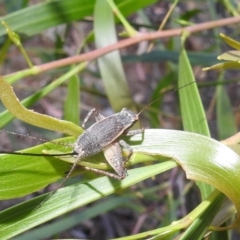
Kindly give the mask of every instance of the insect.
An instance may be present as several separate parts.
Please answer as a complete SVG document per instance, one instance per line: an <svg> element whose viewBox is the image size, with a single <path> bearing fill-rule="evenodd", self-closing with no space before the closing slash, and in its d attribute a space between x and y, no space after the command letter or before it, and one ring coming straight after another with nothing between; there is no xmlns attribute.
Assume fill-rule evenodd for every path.
<svg viewBox="0 0 240 240"><path fill-rule="evenodd" d="M96 109L92 109L87 115L83 122L82 126L85 131L81 134L73 145L73 150L71 153L55 154L50 154L47 156L62 156L73 155L75 158L74 162L64 181L69 177L76 167L79 162L83 159L87 157L92 156L102 151L103 151L105 157L108 162L115 171L117 173L113 173L106 171L89 167L85 167L85 169L111 177L120 180L124 179L127 175L127 171L125 167L126 163L130 158L133 152L132 148L123 140L118 140L122 135L131 136L144 132L144 129L133 130L129 130L138 120L140 115L146 108L159 99L157 99L145 107L137 114L130 110L124 108L118 113L112 115L108 117L105 117L99 113ZM44 154L38 154L15 152L10 152L0 151L2 153L21 155L41 156ZM96 121L93 125L86 129L85 128L86 123L93 114ZM121 151L121 146L128 151L128 156L124 158ZM195 82L192 82L188 84L175 90L175 91Z"/></svg>
<svg viewBox="0 0 240 240"><path fill-rule="evenodd" d="M118 174L113 174L102 170L102 173L109 176L120 180L125 178L127 174L124 166L131 156L133 151L131 147L123 140L118 141L118 139L121 135L125 135L129 136L141 133L145 130L143 129L128 131L129 128L134 125L135 122L138 121L138 114L136 114L130 110L123 108L120 112L106 118L102 115L95 109L92 109L86 117L83 123L83 128L85 128L85 124L88 120L91 115L94 114L96 123L84 131L84 132L77 140L74 145L73 154L77 154L76 160L72 168L74 170L76 163L82 158L91 156L103 151L106 159L115 171ZM122 156L121 151L120 145L128 151L129 153L126 159L124 161ZM93 171L98 172L100 171L92 168L86 168Z"/></svg>

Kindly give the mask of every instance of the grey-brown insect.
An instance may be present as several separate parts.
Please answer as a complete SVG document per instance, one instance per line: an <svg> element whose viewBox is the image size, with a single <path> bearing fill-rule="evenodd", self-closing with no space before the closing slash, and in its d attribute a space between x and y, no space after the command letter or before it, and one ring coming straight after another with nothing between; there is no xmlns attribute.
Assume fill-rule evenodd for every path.
<svg viewBox="0 0 240 240"><path fill-rule="evenodd" d="M78 162L83 158L91 156L103 151L105 157L109 164L110 164L117 174L116 174L101 170L87 167L85 169L89 170L106 175L110 177L115 178L120 180L125 178L127 174L125 167L126 162L130 159L133 151L131 147L123 140L118 140L121 135L131 136L144 131L143 129L128 131L129 128L134 125L135 122L138 121L138 114L136 114L130 110L123 108L120 112L115 114L108 117L105 117L99 113L96 109L92 109L88 114L85 119L82 126L84 129L86 123L93 113L96 121L92 126L85 130L83 134L79 136L74 145L73 154L76 158L76 159L67 177L70 175L75 168ZM123 159L120 145L128 151L129 153L126 159Z"/></svg>

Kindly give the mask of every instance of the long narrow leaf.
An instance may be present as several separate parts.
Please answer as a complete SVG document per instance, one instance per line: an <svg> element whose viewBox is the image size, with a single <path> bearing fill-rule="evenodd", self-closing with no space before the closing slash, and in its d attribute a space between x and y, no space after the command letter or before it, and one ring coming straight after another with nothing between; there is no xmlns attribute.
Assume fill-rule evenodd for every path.
<svg viewBox="0 0 240 240"><path fill-rule="evenodd" d="M7 22L13 31L30 36L37 34L48 28L64 23L69 23L75 20L79 20L84 18L84 17L92 15L95 3L95 0L67 0L69 1L61 0L56 0L54 1L48 1L33 5L12 13L4 17L0 18L0 22L3 21ZM157 0L144 0L140 1L128 0L117 0L115 4L119 5L119 9L125 14L123 15L128 15L138 10L154 3ZM0 26L0 36L6 34L5 28Z"/></svg>
<svg viewBox="0 0 240 240"><path fill-rule="evenodd" d="M117 112L125 107L134 111L136 111L130 93L126 80L126 78L121 61L120 55L119 51L115 51L104 56L98 59L100 71L104 84L108 98L113 109ZM117 42L117 38L116 33L113 13L111 9L106 0L97 0L94 13L95 20L94 25L94 30L96 43L98 48L101 48L112 44Z"/></svg>

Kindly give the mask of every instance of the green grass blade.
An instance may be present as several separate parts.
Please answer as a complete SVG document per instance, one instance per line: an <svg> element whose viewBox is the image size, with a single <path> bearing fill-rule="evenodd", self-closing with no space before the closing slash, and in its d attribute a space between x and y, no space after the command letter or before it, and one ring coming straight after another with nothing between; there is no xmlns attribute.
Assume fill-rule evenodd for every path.
<svg viewBox="0 0 240 240"><path fill-rule="evenodd" d="M181 109L183 121L184 129L190 131L202 134L208 136L210 136L205 114L197 88L194 83L193 84L183 89L183 91L179 92L180 96ZM179 84L187 84L188 82L195 81L191 67L185 50L182 43L182 48L181 53L179 59ZM210 219L208 215L205 215L209 212L207 212L200 218L196 220L183 237L183 239L191 239L191 234L197 237L198 233L200 238L208 227L210 223ZM204 199L210 194L214 187L201 183L202 182L197 182L201 192L202 198ZM211 211L211 215L215 216L221 206L218 203L217 208L214 204L208 210ZM219 199L225 197L219 192ZM203 220L204 216L206 218L204 222ZM181 42L184 43L184 41ZM201 229L201 231L198 230Z"/></svg>
<svg viewBox="0 0 240 240"><path fill-rule="evenodd" d="M181 114L183 122L184 130L202 134L206 136L210 136L210 134L204 110L199 93L197 88L197 84L194 83L187 86L179 91L180 102L181 110ZM184 86L190 83L195 81L195 77L194 77L190 63L186 52L183 46L179 57L179 82L178 80L179 87Z"/></svg>
<svg viewBox="0 0 240 240"><path fill-rule="evenodd" d="M179 57L179 51L163 50L154 50L148 53L144 53L140 55L134 55L130 54L122 57L124 63L145 62L149 63L156 62L163 62L170 61L174 63L178 63ZM188 51L187 54L189 58L189 60L193 66L198 65L208 66L211 65L215 64L219 61L216 60L217 56L217 55L212 53L198 52L194 52Z"/></svg>
<svg viewBox="0 0 240 240"><path fill-rule="evenodd" d="M121 182L103 177L80 184L76 184L59 190L49 199L44 202L39 208L35 208L45 199L46 195L34 199L9 209L0 213L0 231L3 239L8 239L31 228L70 211L102 198L114 192L119 189L123 189L147 178L151 175L153 176L159 173L172 168L177 165L173 162L167 162L136 169L129 171L129 176Z"/></svg>
<svg viewBox="0 0 240 240"><path fill-rule="evenodd" d="M54 1L50 1L44 2L30 6L14 12L5 16L0 18L0 22L3 21L7 22L13 31L30 36L35 35L51 27L59 25L65 23L69 23L73 21L82 19L93 14L95 2L94 0L58 0ZM136 11L143 8L156 2L156 0L144 0L140 1L130 0L117 0L116 3L118 6L120 11L126 16L127 16ZM6 34L5 28L0 26L0 37Z"/></svg>
<svg viewBox="0 0 240 240"><path fill-rule="evenodd" d="M64 106L64 119L71 122L76 123L74 124L79 125L80 121L79 119L80 115L80 108L79 104L80 100L80 79L76 76L78 75L73 75L69 80L68 84L67 95Z"/></svg>
<svg viewBox="0 0 240 240"><path fill-rule="evenodd" d="M104 83L105 88L108 98L113 109L117 112L125 107L134 111L136 111L130 93L126 80L126 77L122 65L120 56L119 51L115 51L98 59L99 67L102 79ZM112 44L117 42L114 18L112 10L106 1L97 0L94 13L94 27L95 39L98 49Z"/></svg>
<svg viewBox="0 0 240 240"><path fill-rule="evenodd" d="M184 130L201 134L206 136L210 136L210 134L205 114L201 100L197 87L196 83L194 83L189 85L184 88L179 92L182 121L183 121ZM180 87L195 81L195 77L194 77L190 63L186 52L184 46L184 40L182 40L182 47L179 58L179 79L178 83ZM211 186L197 182L200 189L203 200L211 193L213 189Z"/></svg>
<svg viewBox="0 0 240 240"><path fill-rule="evenodd" d="M198 240L202 240L204 236L207 232L209 226L212 222L217 211L219 211L220 207L221 207L224 200L225 200L225 196L223 194L219 194L217 197L201 215L194 222L184 233L180 238L182 240L194 239ZM204 225L203 223L204 221Z"/></svg>
<svg viewBox="0 0 240 240"><path fill-rule="evenodd" d="M81 19L84 17L92 14L94 3L94 1L84 0L73 0L65 1L60 0L56 1L44 2L27 7L1 18L0 21L4 21L8 23L12 30L25 35L31 36L41 32L46 29L64 23L68 23L72 21ZM6 33L4 28L0 26L0 37Z"/></svg>
<svg viewBox="0 0 240 240"><path fill-rule="evenodd" d="M56 234L58 234L78 225L86 221L99 215L100 215L124 205L128 205L132 204L131 202L132 198L117 196L119 197L110 197L105 201L95 205L91 206L91 208L87 208L80 212L71 215L54 222L32 230L26 233L14 238L14 240L24 240L29 239L40 240L44 238L50 238Z"/></svg>
<svg viewBox="0 0 240 240"><path fill-rule="evenodd" d="M219 139L225 139L237 133L237 128L236 123L229 98L225 89L223 85L218 85L217 88L216 94L217 108L217 112L216 110L217 116L217 125L218 129Z"/></svg>

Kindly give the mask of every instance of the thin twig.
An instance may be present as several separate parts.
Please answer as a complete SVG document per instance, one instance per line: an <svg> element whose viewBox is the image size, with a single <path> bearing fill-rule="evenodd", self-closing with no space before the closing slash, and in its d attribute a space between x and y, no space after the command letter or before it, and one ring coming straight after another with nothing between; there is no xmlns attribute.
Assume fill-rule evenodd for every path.
<svg viewBox="0 0 240 240"><path fill-rule="evenodd" d="M100 57L106 54L115 50L124 48L143 41L154 40L154 39L172 37L181 35L183 30L190 32L188 33L193 33L197 32L211 29L228 25L232 25L240 22L240 16L236 17L233 17L212 21L207 22L194 25L183 28L173 29L169 30L152 32L148 33L140 33L136 36L127 39L121 40L116 43L103 48L97 49L92 51L88 53L81 54L76 56L73 56L59 60L37 66L35 66L37 73L45 72L54 69L85 61L91 61ZM12 75L15 73L11 74Z"/></svg>

